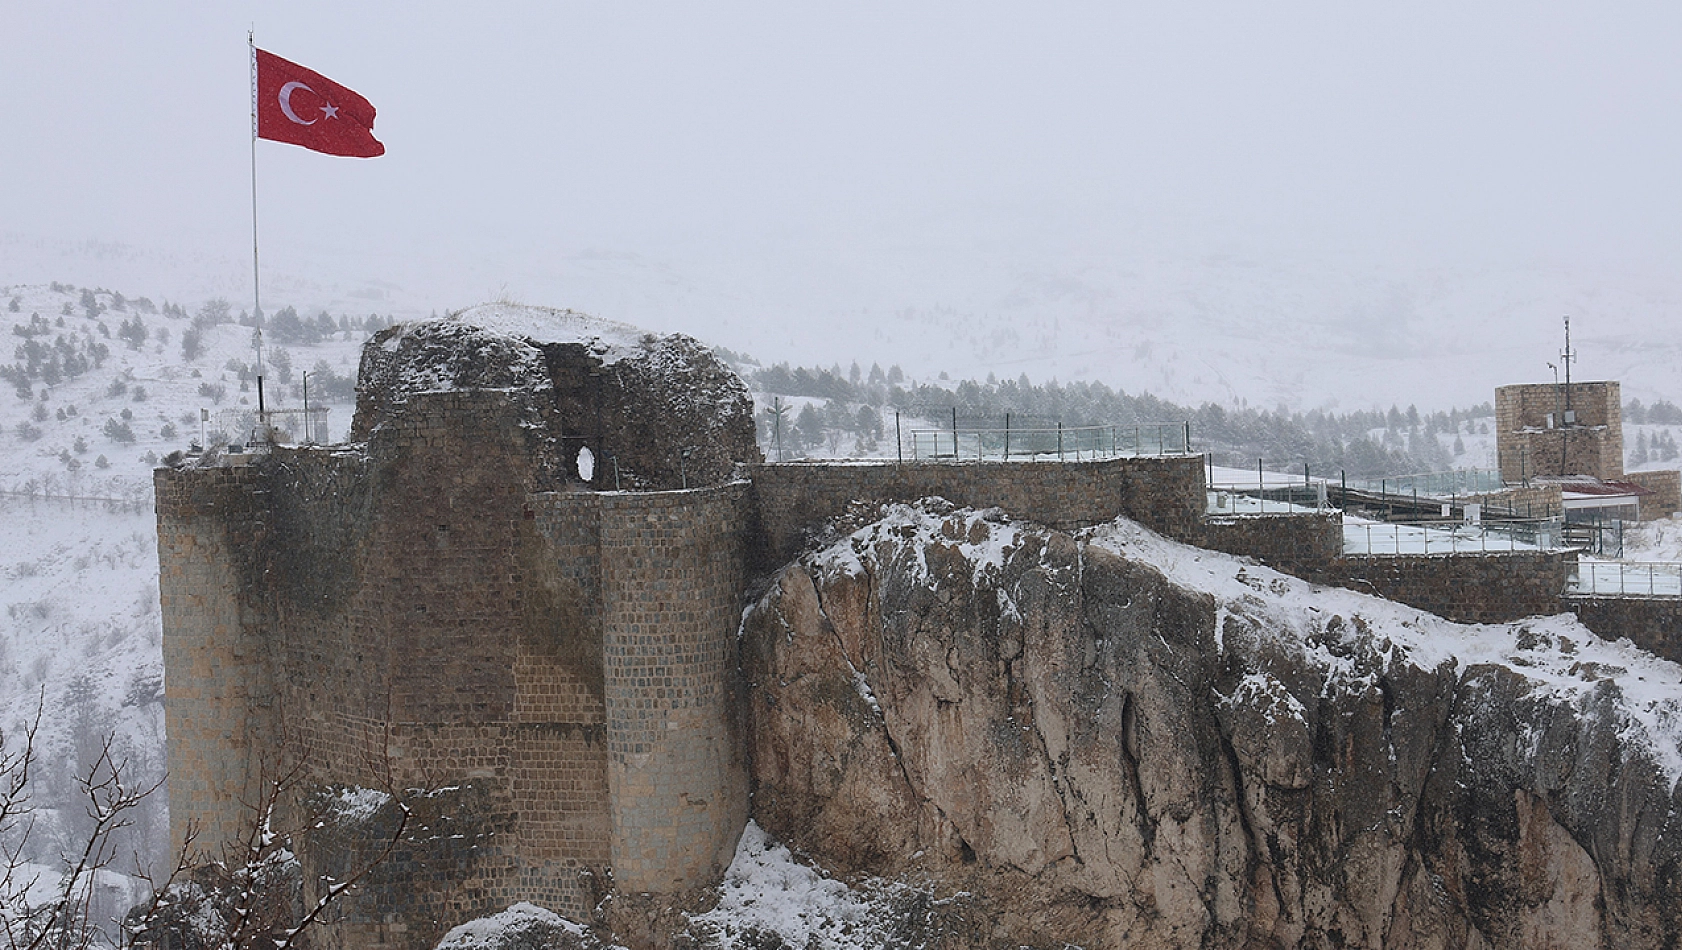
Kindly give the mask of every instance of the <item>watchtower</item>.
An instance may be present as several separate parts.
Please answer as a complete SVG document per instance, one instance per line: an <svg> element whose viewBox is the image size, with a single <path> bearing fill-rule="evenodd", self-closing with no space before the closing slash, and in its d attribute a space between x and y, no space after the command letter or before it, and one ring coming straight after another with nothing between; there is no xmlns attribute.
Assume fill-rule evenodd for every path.
<svg viewBox="0 0 1682 950"><path fill-rule="evenodd" d="M1495 403L1498 463L1503 482L1520 485L1537 476L1588 476L1603 480L1619 479L1623 474L1623 446L1620 387L1617 380L1544 384L1520 384L1497 387Z"/></svg>

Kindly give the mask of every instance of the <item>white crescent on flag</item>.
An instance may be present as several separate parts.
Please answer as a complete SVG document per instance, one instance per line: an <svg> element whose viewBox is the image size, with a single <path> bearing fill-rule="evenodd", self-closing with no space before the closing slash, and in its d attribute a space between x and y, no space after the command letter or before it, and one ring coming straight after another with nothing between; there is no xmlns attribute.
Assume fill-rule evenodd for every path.
<svg viewBox="0 0 1682 950"><path fill-rule="evenodd" d="M294 111L290 102L290 95L298 89L314 92L305 84L300 82L292 81L284 84L279 91L278 96L279 105L284 115L291 121L297 124L306 126L314 124L315 120L306 121L300 118Z"/></svg>

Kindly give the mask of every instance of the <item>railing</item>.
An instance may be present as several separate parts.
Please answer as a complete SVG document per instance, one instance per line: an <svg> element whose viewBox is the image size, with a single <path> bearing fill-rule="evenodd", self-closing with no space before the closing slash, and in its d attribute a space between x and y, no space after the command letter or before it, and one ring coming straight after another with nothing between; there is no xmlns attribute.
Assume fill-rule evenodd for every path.
<svg viewBox="0 0 1682 950"><path fill-rule="evenodd" d="M1674 562L1579 562L1567 580L1566 595L1604 597L1682 597L1682 563Z"/></svg>
<svg viewBox="0 0 1682 950"><path fill-rule="evenodd" d="M1007 460L1011 459L1076 461L1123 457L1189 454L1189 426L1168 424L1160 425L999 428L914 429L905 431L899 444L903 458L912 461Z"/></svg>
<svg viewBox="0 0 1682 950"><path fill-rule="evenodd" d="M1300 485L1261 489L1254 487L1242 488L1229 485L1211 486L1207 494L1206 513L1214 515L1310 514L1330 510L1328 495L1319 483L1307 486Z"/></svg>
<svg viewBox="0 0 1682 950"><path fill-rule="evenodd" d="M1474 525L1443 522L1411 523L1343 524L1343 550L1346 555L1365 556L1441 555L1467 553L1533 552L1558 550L1563 547L1560 522L1556 521L1519 521Z"/></svg>
<svg viewBox="0 0 1682 950"><path fill-rule="evenodd" d="M1454 497L1500 491L1504 486L1499 472L1485 469L1465 469L1447 472L1407 474L1376 479L1349 479L1346 484L1349 488L1363 492L1402 496L1414 495L1433 498Z"/></svg>

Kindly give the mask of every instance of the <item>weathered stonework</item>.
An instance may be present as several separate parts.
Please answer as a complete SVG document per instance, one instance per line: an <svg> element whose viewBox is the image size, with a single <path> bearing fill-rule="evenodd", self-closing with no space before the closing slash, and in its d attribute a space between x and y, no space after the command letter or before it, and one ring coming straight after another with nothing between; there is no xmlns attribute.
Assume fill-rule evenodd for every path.
<svg viewBox="0 0 1682 950"><path fill-rule="evenodd" d="M1498 464L1503 482L1520 484L1537 475L1584 475L1602 479L1617 479L1623 474L1620 385L1614 380L1559 384L1525 384L1497 387L1495 402ZM1574 420L1566 422L1566 412L1574 413Z"/></svg>
<svg viewBox="0 0 1682 950"><path fill-rule="evenodd" d="M631 477L641 485L688 481L696 488L623 493L588 490L613 476L559 467L578 446L549 433L578 431L544 374L531 386L405 391L372 405L358 423L365 443L337 448L276 448L246 461L159 469L156 480L164 613L172 833L212 857L237 859L265 784L288 777L282 818L297 834L307 900L322 880L343 878L381 853L397 826L399 799L414 813L399 846L336 906L325 939L373 948L427 948L456 923L526 900L585 919L608 888L674 894L717 883L746 820L747 798L737 708L735 637L745 584L747 486L727 479L742 456L735 438L750 409L725 414L716 445L699 425L686 435L703 446L666 470L646 449ZM688 385L709 360L681 354L673 379ZM714 394L729 411L741 386L734 380ZM636 350L670 360L657 339ZM603 418L630 413L625 407L596 406ZM604 426L597 447L618 445ZM643 403L675 399L643 391Z"/></svg>
<svg viewBox="0 0 1682 950"><path fill-rule="evenodd" d="M1565 603L1585 626L1606 639L1628 638L1643 649L1674 662L1682 663L1682 597L1570 597Z"/></svg>
<svg viewBox="0 0 1682 950"><path fill-rule="evenodd" d="M1063 529L1098 524L1124 515L1173 538L1192 538L1198 533L1206 503L1205 476L1201 455L1139 457L1079 462L966 462L943 464L897 464L892 462L760 464L749 467L768 552L779 563L808 542L812 530L857 502L910 501L935 495L960 506L1004 508L1013 515Z"/></svg>
<svg viewBox="0 0 1682 950"><path fill-rule="evenodd" d="M1209 518L1195 543L1211 549L1254 558L1272 568L1312 581L1371 593L1462 622L1507 622L1531 616L1554 614L1569 609L1564 594L1566 578L1577 559L1574 551L1349 556L1343 553L1341 518L1336 512L1326 513L1233 516Z"/></svg>
<svg viewBox="0 0 1682 950"><path fill-rule="evenodd" d="M366 393L355 431L365 442L344 448L277 448L242 465L165 468L156 472L173 834L217 854L243 839L264 784L291 773L297 790L286 802L308 890L372 861L396 830L401 797L414 814L403 842L334 912L327 940L361 947L421 950L458 923L527 900L583 920L607 891L676 903L720 880L748 814L748 752L737 640L750 570L782 565L835 519L886 502L936 497L1069 531L1128 517L1174 539L1252 557L1305 579L1369 591L1461 621L1500 621L1573 609L1602 634L1651 629L1647 648L1675 657L1682 648L1682 602L1565 601L1571 553L1345 557L1336 514L1205 518L1205 470L1200 456L1011 463L759 463L736 382L701 398L633 394L662 384L646 374L674 362L686 383L705 384L717 370L681 346L645 342L610 374L581 346L489 346L450 363L450 390L425 391L403 367L403 346L442 346L439 339L388 334L369 349L375 374L406 382ZM724 412L722 421L677 432L686 417ZM684 408L670 420L651 418L660 404ZM598 460L588 473L577 462L584 447ZM631 491L614 491L614 460Z"/></svg>
<svg viewBox="0 0 1682 950"><path fill-rule="evenodd" d="M1413 606L1459 622L1476 623L1509 622L1527 617L1562 613L1566 608L1563 593L1567 576L1576 559L1575 551L1550 551L1356 557L1342 557L1331 565L1323 581L1373 594Z"/></svg>
<svg viewBox="0 0 1682 950"><path fill-rule="evenodd" d="M1668 517L1678 511L1682 511L1682 472L1675 470L1657 470L1623 474L1622 479L1636 484L1654 493L1639 500L1640 519L1645 521Z"/></svg>
<svg viewBox="0 0 1682 950"><path fill-rule="evenodd" d="M1240 556L1252 557L1278 570L1307 578L1323 576L1334 561L1342 556L1341 512L1331 511L1324 513L1306 514L1254 515L1211 517L1204 523L1200 540L1193 542L1212 549Z"/></svg>

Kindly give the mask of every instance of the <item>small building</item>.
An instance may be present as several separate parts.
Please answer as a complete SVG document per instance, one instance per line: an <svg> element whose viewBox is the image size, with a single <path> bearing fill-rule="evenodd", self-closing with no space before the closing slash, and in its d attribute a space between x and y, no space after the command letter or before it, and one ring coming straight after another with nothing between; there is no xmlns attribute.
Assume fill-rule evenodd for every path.
<svg viewBox="0 0 1682 950"><path fill-rule="evenodd" d="M1495 403L1498 467L1506 484L1527 484L1537 476L1583 476L1603 480L1618 480L1623 474L1623 446L1620 386L1617 381L1595 381L1564 384L1522 384L1497 387Z"/></svg>
<svg viewBox="0 0 1682 950"><path fill-rule="evenodd" d="M1497 387L1495 397L1497 464L1506 490L1482 496L1484 501L1535 517L1562 517L1573 523L1598 523L1610 520L1635 521L1665 517L1682 508L1682 477L1675 471L1624 472L1620 384L1615 380L1564 383L1520 384Z"/></svg>

